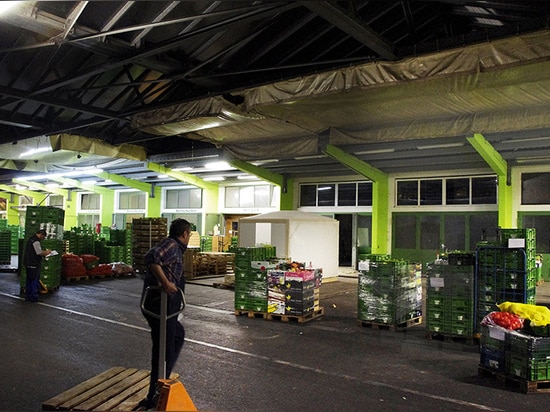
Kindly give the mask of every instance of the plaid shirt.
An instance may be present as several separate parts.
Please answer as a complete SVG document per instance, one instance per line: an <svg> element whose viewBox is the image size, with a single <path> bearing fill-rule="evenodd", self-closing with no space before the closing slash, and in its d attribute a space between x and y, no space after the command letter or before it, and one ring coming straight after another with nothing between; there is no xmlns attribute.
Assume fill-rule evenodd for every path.
<svg viewBox="0 0 550 412"><path fill-rule="evenodd" d="M161 241L147 252L145 256L145 263L147 266L152 263L160 265L169 281L179 285L183 278L183 254L186 250L187 246L177 239L169 237Z"/></svg>

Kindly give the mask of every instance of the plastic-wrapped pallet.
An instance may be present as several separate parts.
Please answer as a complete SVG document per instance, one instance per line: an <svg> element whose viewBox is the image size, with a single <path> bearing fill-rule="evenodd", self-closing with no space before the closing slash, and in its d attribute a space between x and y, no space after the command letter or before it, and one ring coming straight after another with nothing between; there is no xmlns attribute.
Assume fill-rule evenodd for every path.
<svg viewBox="0 0 550 412"><path fill-rule="evenodd" d="M421 300L418 291L420 275L415 264L400 260L390 259L364 262L359 266L358 285L358 320L367 322L390 325L399 325L420 316Z"/></svg>

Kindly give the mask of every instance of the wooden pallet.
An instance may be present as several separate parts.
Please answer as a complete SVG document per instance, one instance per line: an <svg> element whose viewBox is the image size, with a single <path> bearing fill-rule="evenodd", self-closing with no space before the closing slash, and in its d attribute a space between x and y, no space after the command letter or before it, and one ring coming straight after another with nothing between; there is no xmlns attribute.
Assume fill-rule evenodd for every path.
<svg viewBox="0 0 550 412"><path fill-rule="evenodd" d="M383 330L396 331L403 330L407 328L422 323L422 318L420 315L419 317L413 318L401 323L397 324L380 323L362 320L358 319L358 325L364 327L370 328L376 330Z"/></svg>
<svg viewBox="0 0 550 412"><path fill-rule="evenodd" d="M140 370L132 368L113 367L44 402L41 410L69 410L92 411L108 411L112 410L123 411L131 411L135 409L140 401L146 397L151 373L147 370Z"/></svg>
<svg viewBox="0 0 550 412"><path fill-rule="evenodd" d="M247 317L252 318L261 318L266 319L267 313L263 312L252 311L246 310L235 310L235 315L238 316L247 315Z"/></svg>
<svg viewBox="0 0 550 412"><path fill-rule="evenodd" d="M319 307L311 312L304 315L292 315L282 314L268 313L266 319L271 320L278 320L284 322L288 322L295 321L299 323L305 323L315 319L324 315L324 307Z"/></svg>
<svg viewBox="0 0 550 412"><path fill-rule="evenodd" d="M522 393L528 394L539 393L550 393L550 380L535 381L531 381L512 375L497 371L481 366L479 366L478 372L480 376L494 378L501 386L516 390Z"/></svg>

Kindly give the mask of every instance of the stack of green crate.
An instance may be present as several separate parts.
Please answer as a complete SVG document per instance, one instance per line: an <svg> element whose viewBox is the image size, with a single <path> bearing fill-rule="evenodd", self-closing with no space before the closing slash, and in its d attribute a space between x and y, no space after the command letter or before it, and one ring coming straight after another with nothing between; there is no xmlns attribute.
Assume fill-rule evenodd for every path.
<svg viewBox="0 0 550 412"><path fill-rule="evenodd" d="M506 353L505 369L507 374L524 379L528 381L546 381L550 380L550 337L537 337L515 332L506 333L505 341Z"/></svg>
<svg viewBox="0 0 550 412"><path fill-rule="evenodd" d="M8 225L8 230L10 230L11 234L11 254L13 255L17 255L19 251L19 239L23 237L22 228L18 225Z"/></svg>
<svg viewBox="0 0 550 412"><path fill-rule="evenodd" d="M203 252L210 252L212 251L213 241L213 237L211 236L201 236L200 239L200 251Z"/></svg>
<svg viewBox="0 0 550 412"><path fill-rule="evenodd" d="M426 312L425 316L427 332L445 336L473 337L474 333L474 265L434 264L427 280L426 299Z"/></svg>
<svg viewBox="0 0 550 412"><path fill-rule="evenodd" d="M21 245L26 245L29 238L35 234L37 230L42 229L46 230L46 238L41 243L43 249L49 249L57 251L58 255L44 259L41 272L41 280L46 287L51 290L55 290L61 284L61 258L63 251L63 239L64 233L63 229L64 221L64 210L56 207L38 206L27 206L25 217L25 230L24 239ZM26 271L23 265L20 264L20 283L22 292L26 286ZM23 262L23 258L24 250L20 250L20 258L19 262Z"/></svg>
<svg viewBox="0 0 550 412"><path fill-rule="evenodd" d="M521 331L511 331L495 325L481 325L480 350L480 367L520 381L550 381L550 337L533 336Z"/></svg>
<svg viewBox="0 0 550 412"><path fill-rule="evenodd" d="M95 254L95 242L97 238L97 235L91 227L87 225L83 225L80 227L74 227L69 231L64 232L64 239L66 246L66 251L75 255L90 254Z"/></svg>
<svg viewBox="0 0 550 412"><path fill-rule="evenodd" d="M399 325L409 320L420 316L421 300L418 293L419 275L415 265L402 260L384 258L378 261L368 261L368 267L360 267L358 278L358 320L375 323L393 325Z"/></svg>
<svg viewBox="0 0 550 412"><path fill-rule="evenodd" d="M481 320L489 313L498 309L496 305L506 301L532 304L536 304L536 281L537 277L536 260L536 244L535 229L501 229L501 240L495 244L478 244L476 251L475 306L475 320L478 331ZM508 247L510 239L525 239L524 247Z"/></svg>
<svg viewBox="0 0 550 412"><path fill-rule="evenodd" d="M109 263L122 262L131 265L132 261L132 245L131 230L120 230L110 229L107 236L99 239L94 243L95 255L99 257L99 263Z"/></svg>
<svg viewBox="0 0 550 412"><path fill-rule="evenodd" d="M268 305L268 294L267 271L275 266L270 264L269 260L275 257L275 247L269 246L264 247L255 247L245 248L241 247L233 248L231 252L235 254L235 310L259 312L267 313Z"/></svg>
<svg viewBox="0 0 550 412"><path fill-rule="evenodd" d="M0 230L0 265L11 265L11 231L6 229L2 229L4 230Z"/></svg>
<svg viewBox="0 0 550 412"><path fill-rule="evenodd" d="M61 284L62 266L62 255L61 250L63 246L63 241L56 239L46 239L41 242L42 249L48 249L58 251L57 255L43 258L40 278L44 285L49 289L55 289Z"/></svg>

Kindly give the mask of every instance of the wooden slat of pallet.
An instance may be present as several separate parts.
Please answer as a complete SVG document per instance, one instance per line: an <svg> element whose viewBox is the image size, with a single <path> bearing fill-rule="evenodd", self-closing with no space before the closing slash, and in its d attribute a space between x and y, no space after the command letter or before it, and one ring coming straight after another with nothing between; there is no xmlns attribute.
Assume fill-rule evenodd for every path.
<svg viewBox="0 0 550 412"><path fill-rule="evenodd" d="M119 411L118 404L128 396L134 393L137 388L142 389L144 384L148 387L149 381L149 372L144 370L133 370L136 371L124 379L111 386L82 403L76 406L75 409L86 411L104 411L113 409L115 406ZM103 404L112 405L109 407L104 407Z"/></svg>
<svg viewBox="0 0 550 412"><path fill-rule="evenodd" d="M303 315L293 315L281 314L269 313L266 319L271 320L279 320L283 322L297 321L299 323L305 323L324 315L324 307L320 307L307 314Z"/></svg>
<svg viewBox="0 0 550 412"><path fill-rule="evenodd" d="M113 367L94 377L87 380L76 386L49 399L42 404L42 410L58 410L61 405L71 399L94 387L99 382L105 379L108 379L120 373L126 369L122 367Z"/></svg>
<svg viewBox="0 0 550 412"><path fill-rule="evenodd" d="M110 387L131 374L135 373L136 369L131 369L125 369L119 373L107 379L96 379L96 382L94 386L73 398L68 400L60 405L58 409L63 410L74 410L77 406L86 401L96 395L101 393L106 390Z"/></svg>
<svg viewBox="0 0 550 412"><path fill-rule="evenodd" d="M149 388L150 374L149 370L128 369L121 367L113 367L50 399L42 404L42 410L70 410L93 411L134 411L141 400L145 399ZM173 372L169 379L178 379L179 375Z"/></svg>

